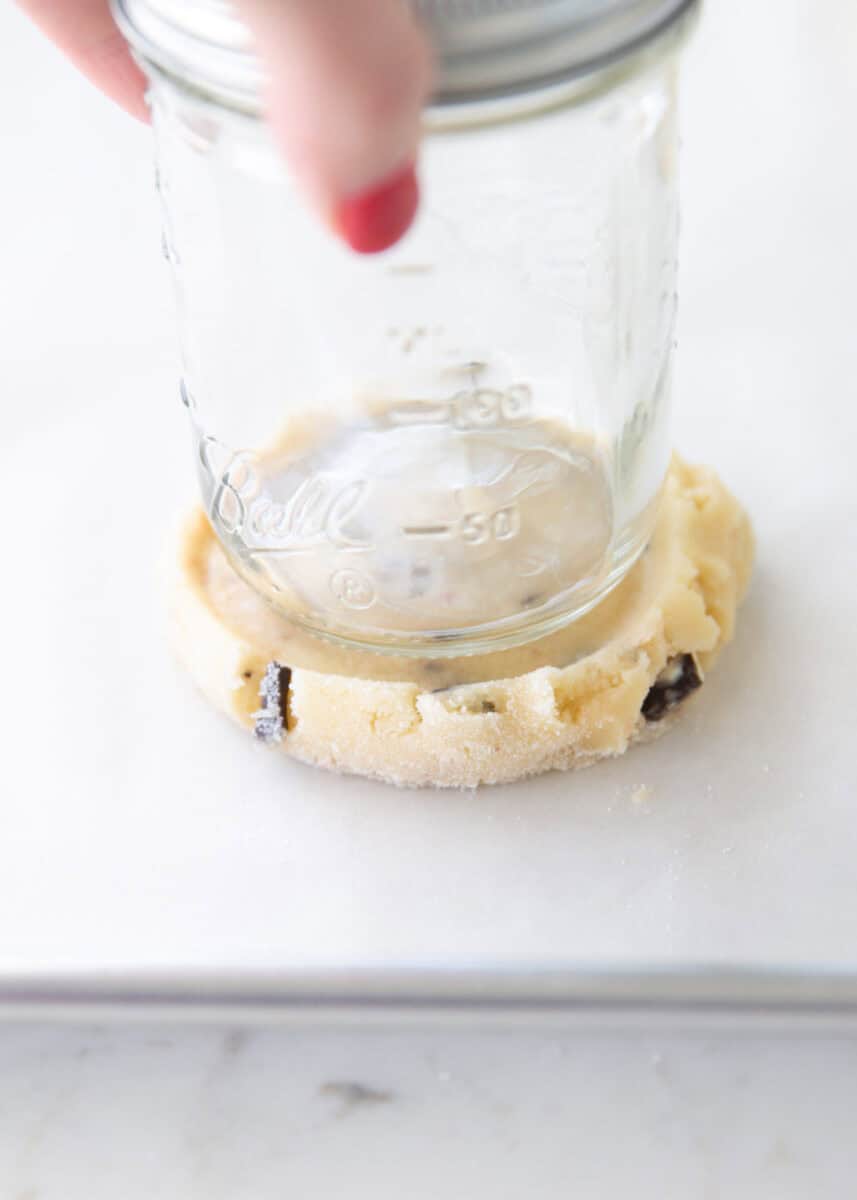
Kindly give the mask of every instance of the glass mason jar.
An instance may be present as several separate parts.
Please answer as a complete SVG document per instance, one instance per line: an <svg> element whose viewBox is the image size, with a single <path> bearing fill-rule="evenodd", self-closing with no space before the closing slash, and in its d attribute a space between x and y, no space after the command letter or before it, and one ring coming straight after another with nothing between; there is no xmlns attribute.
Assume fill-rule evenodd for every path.
<svg viewBox="0 0 857 1200"><path fill-rule="evenodd" d="M351 645L402 655L461 655L514 646L557 629L592 608L627 573L649 539L670 454L670 372L676 304L676 55L695 4L684 0L414 0L436 43L440 86L425 116L421 212L401 243L381 256L358 256L334 239L307 207L275 150L260 110L260 72L247 33L225 0L119 0L115 12L150 79L166 255L175 269L183 361L182 397L189 413L201 493L210 521L236 570L277 609L310 632Z"/></svg>

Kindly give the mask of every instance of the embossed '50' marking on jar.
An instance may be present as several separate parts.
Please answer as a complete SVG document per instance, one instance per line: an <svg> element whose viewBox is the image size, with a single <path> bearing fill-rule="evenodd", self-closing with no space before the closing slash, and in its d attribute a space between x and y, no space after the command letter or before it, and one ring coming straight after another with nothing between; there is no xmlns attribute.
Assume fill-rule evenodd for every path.
<svg viewBox="0 0 857 1200"><path fill-rule="evenodd" d="M461 523L460 536L464 541L474 544L480 544L491 539L498 541L508 540L515 537L519 531L521 522L520 513L517 505L510 505L492 513L474 512L466 514Z"/></svg>
<svg viewBox="0 0 857 1200"><path fill-rule="evenodd" d="M468 544L480 544L490 539L501 541L513 538L519 533L521 526L521 515L516 503L494 511L474 511L465 513L463 517L453 522L424 525L409 525L400 527L401 534L409 540L420 539L441 539L458 538Z"/></svg>

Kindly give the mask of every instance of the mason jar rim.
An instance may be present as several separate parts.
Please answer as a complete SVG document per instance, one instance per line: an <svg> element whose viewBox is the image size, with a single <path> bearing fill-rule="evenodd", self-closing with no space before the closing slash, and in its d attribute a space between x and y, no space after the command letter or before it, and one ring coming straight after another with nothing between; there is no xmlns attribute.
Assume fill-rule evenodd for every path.
<svg viewBox="0 0 857 1200"><path fill-rule="evenodd" d="M651 60L652 53L679 43L701 7L701 0L409 0L428 25L436 51L438 83L429 108L443 120L444 110L455 110L467 120L465 112L527 103L527 98L556 92L565 104L607 87ZM248 114L261 115L265 77L248 31L227 0L110 0L116 21L135 53L148 69L152 68L210 99Z"/></svg>

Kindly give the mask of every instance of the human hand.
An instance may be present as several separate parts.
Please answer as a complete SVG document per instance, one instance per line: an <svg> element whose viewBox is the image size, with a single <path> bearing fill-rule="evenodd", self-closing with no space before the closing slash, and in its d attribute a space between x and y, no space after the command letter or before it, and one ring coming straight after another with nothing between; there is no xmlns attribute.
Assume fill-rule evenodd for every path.
<svg viewBox="0 0 857 1200"><path fill-rule="evenodd" d="M368 254L393 245L411 225L419 201L415 169L422 109L432 85L429 44L403 0L234 0L254 37L269 80L265 109L277 144L320 216L354 249ZM147 83L112 18L107 0L17 0L43 30L94 83L136 117L149 119L144 98Z"/></svg>

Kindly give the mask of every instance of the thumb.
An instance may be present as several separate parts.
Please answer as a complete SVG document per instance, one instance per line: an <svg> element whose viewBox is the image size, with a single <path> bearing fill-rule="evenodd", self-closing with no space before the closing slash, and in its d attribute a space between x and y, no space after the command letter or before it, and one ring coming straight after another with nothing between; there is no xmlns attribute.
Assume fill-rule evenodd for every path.
<svg viewBox="0 0 857 1200"><path fill-rule="evenodd" d="M429 43L403 0L239 0L238 5L252 32L267 76L266 111L276 142L312 202L335 231L356 250L369 253L386 249L400 238L411 224L419 201L415 169L422 108L429 96L431 75Z"/></svg>

